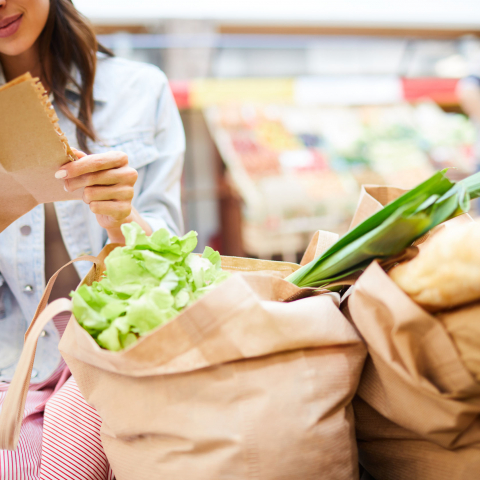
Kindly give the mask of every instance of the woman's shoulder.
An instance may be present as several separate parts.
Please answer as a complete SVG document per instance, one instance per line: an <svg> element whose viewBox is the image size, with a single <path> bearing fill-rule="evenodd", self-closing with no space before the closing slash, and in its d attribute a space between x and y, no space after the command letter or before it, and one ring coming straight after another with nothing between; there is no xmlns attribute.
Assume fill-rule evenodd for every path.
<svg viewBox="0 0 480 480"><path fill-rule="evenodd" d="M149 91L150 94L155 93L160 94L163 89L168 83L166 76L157 66L150 64L126 59L119 57L112 57L99 53L97 56L97 69L95 81L95 89L100 95L108 98L111 94L116 96L123 91L132 93L137 91L142 92Z"/></svg>
<svg viewBox="0 0 480 480"><path fill-rule="evenodd" d="M183 132L180 119L165 75L157 66L116 57L111 57L99 55L94 86L95 109L93 119L99 142L92 143L90 150L97 153L110 150L119 150L128 154L130 164L137 169L158 159L159 153L155 145L157 132L169 130L168 140L181 150L183 143ZM165 141L164 149L169 149Z"/></svg>

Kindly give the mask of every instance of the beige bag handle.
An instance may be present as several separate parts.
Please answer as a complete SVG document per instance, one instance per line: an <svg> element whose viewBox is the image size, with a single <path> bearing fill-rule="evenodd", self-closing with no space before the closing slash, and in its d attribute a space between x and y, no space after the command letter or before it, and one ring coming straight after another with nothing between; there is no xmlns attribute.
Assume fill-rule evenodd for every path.
<svg viewBox="0 0 480 480"><path fill-rule="evenodd" d="M0 450L13 450L17 448L27 395L29 389L30 381L38 338L49 321L59 313L72 311L71 301L64 298L59 299L47 305L53 286L60 272L69 265L78 261L92 261L97 267L101 262L95 256L83 256L71 261L58 270L50 279L40 301L33 319L25 335L24 346L0 413Z"/></svg>

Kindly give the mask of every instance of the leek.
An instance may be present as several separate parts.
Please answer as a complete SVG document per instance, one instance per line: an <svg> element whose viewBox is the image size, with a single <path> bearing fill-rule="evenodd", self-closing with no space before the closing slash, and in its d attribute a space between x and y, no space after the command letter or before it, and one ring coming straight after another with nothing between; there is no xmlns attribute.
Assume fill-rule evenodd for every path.
<svg viewBox="0 0 480 480"><path fill-rule="evenodd" d="M468 212L471 199L480 197L480 173L475 174L457 183L452 182L445 176L446 170L443 170L386 206L350 231L319 257L301 268L285 279L300 287L324 287L333 282L338 281L366 267L375 259L384 259L400 253L415 241L437 225L460 214Z"/></svg>

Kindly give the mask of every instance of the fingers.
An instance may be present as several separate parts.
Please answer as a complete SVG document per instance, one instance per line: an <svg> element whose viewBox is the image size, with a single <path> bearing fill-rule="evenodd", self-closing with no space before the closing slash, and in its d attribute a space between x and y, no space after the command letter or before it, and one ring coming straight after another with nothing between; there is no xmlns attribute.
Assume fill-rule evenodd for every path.
<svg viewBox="0 0 480 480"><path fill-rule="evenodd" d="M132 213L132 206L130 201L94 201L90 203L90 210L97 215L102 215L106 216L120 224ZM110 225L113 227L115 222L111 222L114 224Z"/></svg>
<svg viewBox="0 0 480 480"><path fill-rule="evenodd" d="M119 168L115 168L88 173L72 178L65 179L65 190L68 192L72 192L80 188L91 186L98 186L102 185L106 186L119 184L133 187L138 177L138 174L136 170L127 166ZM78 163L81 161L73 162L74 163Z"/></svg>
<svg viewBox="0 0 480 480"><path fill-rule="evenodd" d="M86 155L77 150L74 152L79 154L79 160L65 164L55 173L55 178L71 179L88 174L113 169L117 169L128 165L128 156L122 152L113 151L100 154Z"/></svg>
<svg viewBox="0 0 480 480"><path fill-rule="evenodd" d="M109 201L109 200L118 201L126 201L131 202L134 195L134 189L128 185L114 185L112 186L88 186L84 189L83 196L83 201L89 205L94 202Z"/></svg>
<svg viewBox="0 0 480 480"><path fill-rule="evenodd" d="M122 152L113 151L101 154L88 155L76 149L72 149L79 160L64 165L56 172L55 177L59 179L64 179L65 189L69 193L84 187L83 200L89 206L91 211L95 214L100 225L106 229L117 228L122 224L132 220L132 201L134 194L134 186L138 177L137 171L128 165L128 156Z"/></svg>
<svg viewBox="0 0 480 480"><path fill-rule="evenodd" d="M79 150L73 147L70 148L77 157L77 159L80 159L88 155L82 151Z"/></svg>

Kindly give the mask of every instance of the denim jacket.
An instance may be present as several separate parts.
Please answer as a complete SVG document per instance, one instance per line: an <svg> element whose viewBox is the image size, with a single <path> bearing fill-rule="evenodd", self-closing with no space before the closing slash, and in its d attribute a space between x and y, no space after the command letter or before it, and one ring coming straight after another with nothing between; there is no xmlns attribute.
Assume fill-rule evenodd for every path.
<svg viewBox="0 0 480 480"><path fill-rule="evenodd" d="M133 205L154 230L164 227L177 234L183 230L180 197L180 183L185 145L183 126L165 75L157 67L99 54L94 88L94 106L93 123L99 140L88 145L93 154L119 149L128 155L130 165L138 171ZM0 384L11 380L23 346L23 339L45 287L44 224L44 208L41 204L16 221L0 234ZM85 254L98 254L107 241L106 231L101 228L85 203L81 201L55 202L55 208L61 232L67 251L72 259ZM32 377L32 384L43 382L55 371L61 359L58 350L59 335L51 321L39 339ZM60 126L72 147L78 147L74 125L57 110ZM78 114L79 93L73 84L67 86L67 96L73 102L72 113ZM87 273L92 264L78 261L75 266L81 278ZM0 69L0 85L6 82Z"/></svg>

